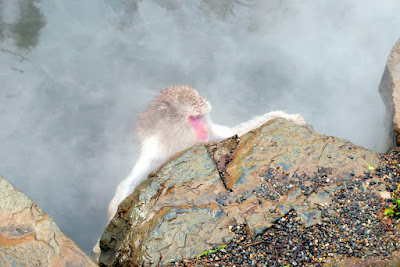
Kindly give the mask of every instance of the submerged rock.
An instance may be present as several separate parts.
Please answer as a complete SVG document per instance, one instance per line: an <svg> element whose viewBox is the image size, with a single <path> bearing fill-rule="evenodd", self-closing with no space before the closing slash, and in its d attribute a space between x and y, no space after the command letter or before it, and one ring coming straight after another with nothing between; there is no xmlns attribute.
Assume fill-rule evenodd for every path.
<svg viewBox="0 0 400 267"><path fill-rule="evenodd" d="M60 230L52 219L47 215L33 202L7 182L4 178L0 177L0 256L1 266L96 266L75 243L71 240Z"/></svg>
<svg viewBox="0 0 400 267"><path fill-rule="evenodd" d="M397 240L386 246L391 238L398 238L397 231L387 232L376 214L381 208L380 193L387 191L387 185L373 170L381 164L380 155L339 138L325 136L278 118L239 138L234 137L219 143L199 144L173 157L138 186L133 194L122 202L116 215L107 227L100 241L101 251L100 266L112 266L165 265L172 262L191 263L190 258L194 258L206 251L226 245L217 258L221 261L228 251L241 251L229 244L240 242L249 242L245 251L250 251L252 242L270 244L292 240L283 247L268 247L252 258L242 262L236 257L225 257L224 263L246 264L283 262L290 263L283 259L303 256L303 263L319 264L336 255L360 257L364 255L382 255L388 257L397 249ZM325 246L305 244L307 238L314 242L325 242L331 251L323 253ZM281 238L282 233L296 239ZM355 238L365 235L366 241ZM331 244L343 242L343 247ZM375 243L378 248L364 244ZM282 260L276 259L274 249ZM210 255L212 264L218 263ZM289 256L282 254L287 248ZM242 231L239 236L236 227Z"/></svg>

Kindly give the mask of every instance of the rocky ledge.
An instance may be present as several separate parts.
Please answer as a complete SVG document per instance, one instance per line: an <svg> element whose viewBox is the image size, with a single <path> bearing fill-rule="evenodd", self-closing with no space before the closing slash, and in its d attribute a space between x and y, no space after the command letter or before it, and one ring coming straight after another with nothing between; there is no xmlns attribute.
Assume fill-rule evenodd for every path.
<svg viewBox="0 0 400 267"><path fill-rule="evenodd" d="M384 103L386 108L384 123L385 125L385 138L387 142L388 147L399 146L400 144L400 38L393 47L388 57L384 72L379 86L379 92Z"/></svg>
<svg viewBox="0 0 400 267"><path fill-rule="evenodd" d="M8 183L4 178L0 177L0 266L86 266L96 266L75 243L64 234L50 217L46 214L33 202L21 192Z"/></svg>
<svg viewBox="0 0 400 267"><path fill-rule="evenodd" d="M399 262L397 220L386 217L383 213L384 209L391 206L391 191L396 191L399 181L397 165L398 152L394 151L385 157L341 139L326 136L290 123L283 119L276 119L239 138L234 137L218 143L199 144L173 157L136 188L135 192L121 203L117 214L107 227L100 241L101 253L100 266L196 265L225 266L230 265L289 266L342 266L350 264L393 263Z"/></svg>

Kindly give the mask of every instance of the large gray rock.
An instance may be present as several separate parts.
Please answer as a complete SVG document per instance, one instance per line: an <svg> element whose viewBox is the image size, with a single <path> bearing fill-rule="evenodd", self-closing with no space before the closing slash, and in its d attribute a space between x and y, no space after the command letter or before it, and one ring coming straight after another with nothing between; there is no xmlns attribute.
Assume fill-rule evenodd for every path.
<svg viewBox="0 0 400 267"><path fill-rule="evenodd" d="M400 38L394 46L391 51L388 57L384 72L379 87L379 91L383 101L386 107L385 120L384 120L386 132L386 138L385 138L388 142L387 146L389 147L400 146Z"/></svg>
<svg viewBox="0 0 400 267"><path fill-rule="evenodd" d="M357 180L357 203L366 203L370 201L374 208L380 203L379 196L386 189L384 183L371 170L380 164L379 155L342 139L326 136L290 123L283 119L276 119L238 139L234 138L228 139L218 144L199 144L173 157L156 172L152 174L136 188L135 192L121 203L117 214L107 227L100 241L101 251L100 266L130 266L166 264L184 258L193 258L215 245L224 243L232 238L233 234L230 230L230 224L243 224L250 235L254 237L261 234L291 210L295 210L304 228L310 228L316 225L322 225L331 219L336 222L327 226L339 229L349 219L344 220L341 216L349 216L342 207L349 203L355 205L350 198L355 193L348 189L347 181ZM374 230L379 237L371 237L377 244L385 234L376 216L377 209L370 209L357 220ZM342 206L322 216L321 207L333 207L338 197L344 198Z"/></svg>
<svg viewBox="0 0 400 267"><path fill-rule="evenodd" d="M21 192L8 183L6 179L0 177L0 258L1 266L90 266L96 266L75 243L66 236L64 234L50 217L44 213L36 204L29 199Z"/></svg>

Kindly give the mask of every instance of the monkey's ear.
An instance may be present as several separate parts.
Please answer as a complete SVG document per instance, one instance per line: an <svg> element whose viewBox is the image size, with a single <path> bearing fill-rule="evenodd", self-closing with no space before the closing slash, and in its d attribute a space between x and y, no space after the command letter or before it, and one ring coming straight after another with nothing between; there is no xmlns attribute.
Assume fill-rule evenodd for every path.
<svg viewBox="0 0 400 267"><path fill-rule="evenodd" d="M170 109L171 109L171 104L168 102L161 102L157 107L157 111L164 112L165 112Z"/></svg>

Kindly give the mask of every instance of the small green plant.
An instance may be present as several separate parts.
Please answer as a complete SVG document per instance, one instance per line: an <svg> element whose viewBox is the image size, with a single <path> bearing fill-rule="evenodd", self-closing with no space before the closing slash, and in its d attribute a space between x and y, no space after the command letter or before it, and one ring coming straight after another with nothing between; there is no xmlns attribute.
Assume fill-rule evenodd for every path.
<svg viewBox="0 0 400 267"><path fill-rule="evenodd" d="M383 212L386 217L391 217L400 215L400 209L399 205L400 203L400 199L393 198L392 200L395 205L393 207L385 208Z"/></svg>
<svg viewBox="0 0 400 267"><path fill-rule="evenodd" d="M369 170L375 170L375 167L370 164L363 159L363 160L367 166Z"/></svg>
<svg viewBox="0 0 400 267"><path fill-rule="evenodd" d="M218 251L223 249L227 246L226 245L222 245L222 246L218 248L213 250L209 250L204 252L201 254L196 257L199 258L202 256L217 252Z"/></svg>
<svg viewBox="0 0 400 267"><path fill-rule="evenodd" d="M393 192L392 197L392 201L394 205L385 209L384 208L383 214L387 217L399 216L400 214L400 183L398 186L397 184L397 189Z"/></svg>

